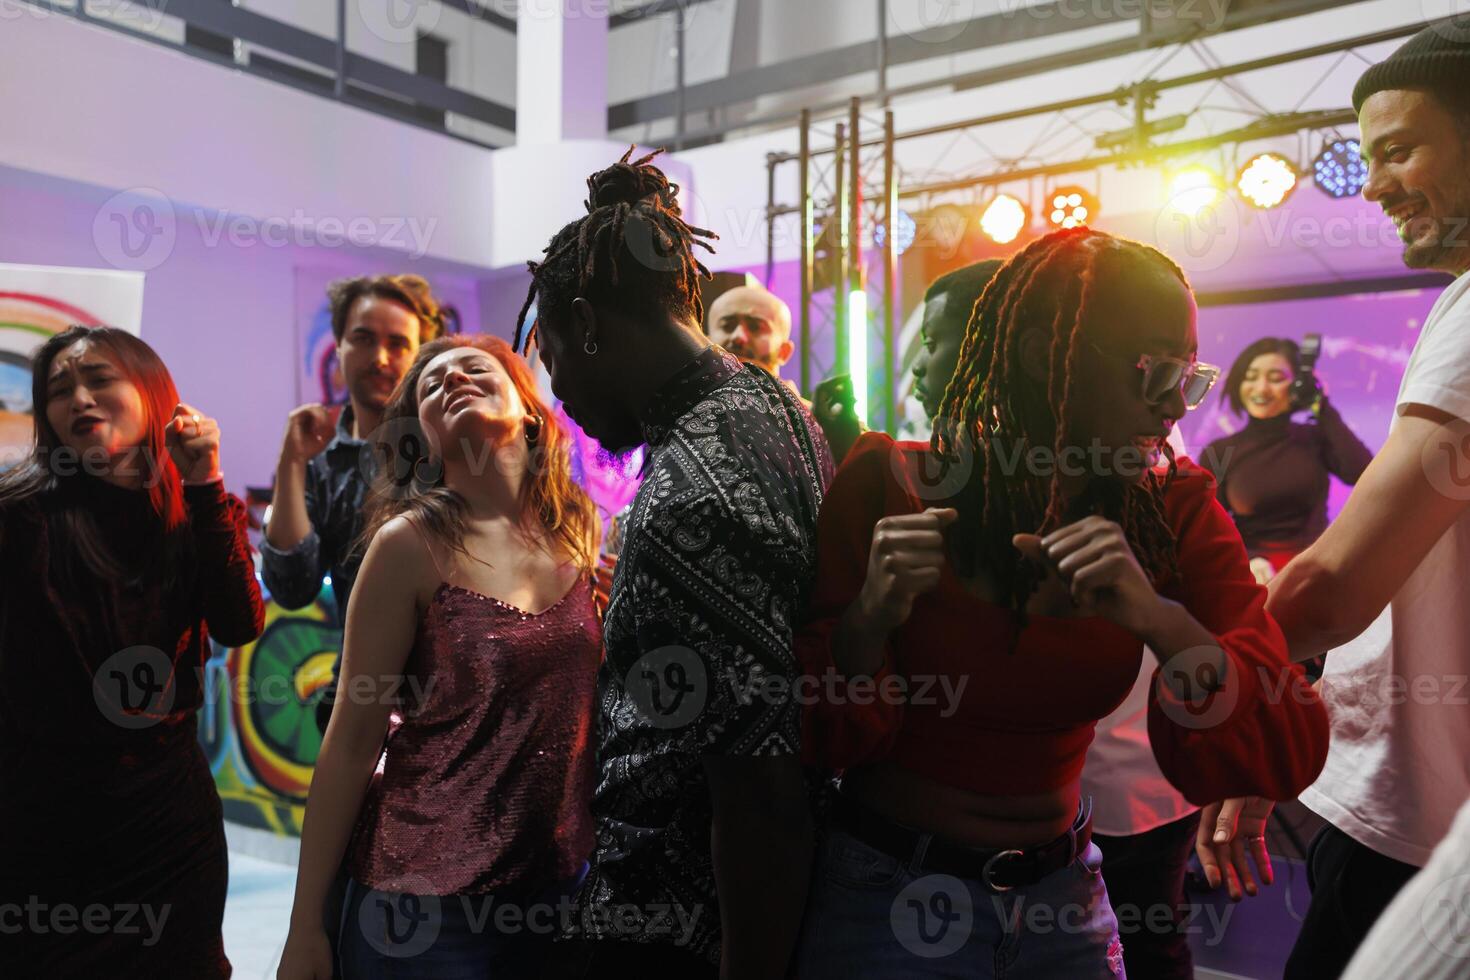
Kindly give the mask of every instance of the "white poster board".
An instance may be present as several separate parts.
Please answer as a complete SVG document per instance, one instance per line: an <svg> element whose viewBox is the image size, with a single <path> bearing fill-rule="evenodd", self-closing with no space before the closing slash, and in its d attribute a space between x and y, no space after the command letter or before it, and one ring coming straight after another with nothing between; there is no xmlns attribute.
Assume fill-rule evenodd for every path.
<svg viewBox="0 0 1470 980"><path fill-rule="evenodd" d="M0 264L0 470L5 468L30 449L32 438L32 422L30 354L48 338L74 324L114 326L138 335L141 330L144 278L142 272Z"/></svg>

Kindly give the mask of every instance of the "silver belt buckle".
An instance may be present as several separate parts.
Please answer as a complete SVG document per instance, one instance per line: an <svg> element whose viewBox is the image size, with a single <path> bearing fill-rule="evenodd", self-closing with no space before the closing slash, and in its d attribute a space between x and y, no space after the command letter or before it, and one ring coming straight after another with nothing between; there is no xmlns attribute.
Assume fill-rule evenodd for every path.
<svg viewBox="0 0 1470 980"><path fill-rule="evenodd" d="M997 892L1004 892L1013 890L1015 886L1005 886L996 884L991 877L994 866L1000 859L1012 856L1023 856L1024 852L1017 849L1006 849L995 854L986 861L982 869L982 879L986 886Z"/></svg>

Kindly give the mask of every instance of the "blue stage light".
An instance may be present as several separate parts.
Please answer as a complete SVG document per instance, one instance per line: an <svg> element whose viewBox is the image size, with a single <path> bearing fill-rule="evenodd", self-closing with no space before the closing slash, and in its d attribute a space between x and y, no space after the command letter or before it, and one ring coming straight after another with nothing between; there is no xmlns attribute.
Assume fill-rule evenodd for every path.
<svg viewBox="0 0 1470 980"><path fill-rule="evenodd" d="M915 219L905 210L898 209L896 222L897 228L896 242L898 254L903 255L915 241L917 230ZM877 248L882 249L886 242L885 228L881 223L874 227L874 241Z"/></svg>
<svg viewBox="0 0 1470 980"><path fill-rule="evenodd" d="M1357 196L1367 182L1368 170L1360 155L1360 142L1355 139L1335 139L1326 144L1314 162L1314 182L1318 188L1330 196L1338 199Z"/></svg>

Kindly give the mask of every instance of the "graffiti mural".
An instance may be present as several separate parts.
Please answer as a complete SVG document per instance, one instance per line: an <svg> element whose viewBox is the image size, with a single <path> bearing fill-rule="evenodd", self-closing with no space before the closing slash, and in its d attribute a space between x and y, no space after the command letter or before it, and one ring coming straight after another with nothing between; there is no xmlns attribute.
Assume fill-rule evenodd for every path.
<svg viewBox="0 0 1470 980"><path fill-rule="evenodd" d="M283 835L299 836L312 773L322 741L314 716L342 641L330 584L325 585L315 604L298 610L287 610L268 602L266 624L260 639L244 647L229 649L216 645L206 669L207 701L199 716L199 735L212 769L226 820Z"/></svg>

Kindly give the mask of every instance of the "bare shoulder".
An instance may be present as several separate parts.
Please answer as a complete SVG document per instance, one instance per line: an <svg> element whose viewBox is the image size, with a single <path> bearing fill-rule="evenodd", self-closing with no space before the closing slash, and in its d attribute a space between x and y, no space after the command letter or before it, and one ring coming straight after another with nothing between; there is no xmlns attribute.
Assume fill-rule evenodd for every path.
<svg viewBox="0 0 1470 980"><path fill-rule="evenodd" d="M407 515L399 515L389 520L374 534L364 558L362 576L380 577L400 588L412 586L416 594L422 597L432 593L439 583L439 577L425 536Z"/></svg>

